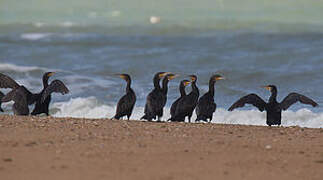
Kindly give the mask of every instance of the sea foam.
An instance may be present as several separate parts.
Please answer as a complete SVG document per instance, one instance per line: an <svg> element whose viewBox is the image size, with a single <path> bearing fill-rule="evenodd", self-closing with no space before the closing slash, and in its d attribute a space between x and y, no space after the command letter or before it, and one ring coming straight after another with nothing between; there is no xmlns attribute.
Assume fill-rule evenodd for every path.
<svg viewBox="0 0 323 180"><path fill-rule="evenodd" d="M73 98L66 102L58 102L53 104L51 108L56 109L53 115L55 117L64 117L87 118L110 118L114 116L116 110L116 106L109 105L100 103L95 97L91 96L86 98ZM216 112L213 114L213 118L212 123L231 124L257 125L261 125L266 126L266 113L255 110L237 110L230 112L222 108L218 108ZM323 128L323 113L315 113L307 109L301 109L295 112L291 111L284 111L282 114L282 126L297 126L315 128ZM131 119L139 120L143 116L144 108L142 107L135 107L132 115ZM170 118L170 110L167 106L164 110L164 115L162 119L164 121ZM195 113L193 113L192 119L193 123L196 118Z"/></svg>

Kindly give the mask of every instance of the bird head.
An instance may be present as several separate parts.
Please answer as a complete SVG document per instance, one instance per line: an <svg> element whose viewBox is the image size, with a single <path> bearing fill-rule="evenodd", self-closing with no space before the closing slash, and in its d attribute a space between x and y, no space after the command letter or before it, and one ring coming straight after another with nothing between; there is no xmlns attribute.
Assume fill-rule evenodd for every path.
<svg viewBox="0 0 323 180"><path fill-rule="evenodd" d="M264 88L271 92L277 89L275 85L265 85L267 86L262 86L262 88Z"/></svg>
<svg viewBox="0 0 323 180"><path fill-rule="evenodd" d="M179 76L176 74L170 73L168 74L167 74L165 78L168 78L166 79L171 80Z"/></svg>
<svg viewBox="0 0 323 180"><path fill-rule="evenodd" d="M216 74L211 77L212 81L224 80L225 79L222 75L218 74Z"/></svg>
<svg viewBox="0 0 323 180"><path fill-rule="evenodd" d="M117 74L117 76L118 76L126 81L129 81L130 79L130 75L126 74Z"/></svg>
<svg viewBox="0 0 323 180"><path fill-rule="evenodd" d="M191 81L192 82L196 82L197 78L197 76L195 75L191 75L187 76L190 77Z"/></svg>

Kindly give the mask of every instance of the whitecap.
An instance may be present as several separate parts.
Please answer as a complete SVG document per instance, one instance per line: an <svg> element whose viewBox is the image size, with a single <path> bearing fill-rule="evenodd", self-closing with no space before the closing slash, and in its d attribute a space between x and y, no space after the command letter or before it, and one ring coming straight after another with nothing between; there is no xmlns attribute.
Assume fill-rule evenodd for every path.
<svg viewBox="0 0 323 180"><path fill-rule="evenodd" d="M25 34L21 34L21 38L24 39L33 41L42 39L48 37L52 35L52 33L23 33Z"/></svg>
<svg viewBox="0 0 323 180"><path fill-rule="evenodd" d="M58 102L53 104L52 107L56 112L52 116L59 117L64 117L87 118L110 118L114 116L116 110L116 106L107 105L99 102L97 98L92 96L85 98L77 98L71 99L66 102ZM266 126L266 113L253 110L237 110L230 112L222 108L218 108L216 112L213 114L213 118L212 123L231 124L257 125ZM282 126L295 126L315 128L323 128L323 113L315 113L307 109L301 109L295 112L289 111L283 112L282 117ZM132 115L131 119L139 120L143 116L144 108L142 107L135 107ZM164 115L162 119L166 120L170 118L170 108L167 106L164 110ZM195 111L192 117L193 123L196 118Z"/></svg>
<svg viewBox="0 0 323 180"><path fill-rule="evenodd" d="M22 73L34 71L49 71L49 69L41 67L33 66L19 66L14 64L4 63L0 63L0 71L12 71Z"/></svg>

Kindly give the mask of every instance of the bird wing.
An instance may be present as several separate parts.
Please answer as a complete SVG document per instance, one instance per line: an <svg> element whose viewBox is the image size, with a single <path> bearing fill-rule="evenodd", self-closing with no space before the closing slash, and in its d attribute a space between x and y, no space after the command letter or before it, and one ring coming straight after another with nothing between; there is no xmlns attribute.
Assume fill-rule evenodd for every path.
<svg viewBox="0 0 323 180"><path fill-rule="evenodd" d="M291 105L299 101L300 102L304 104L308 104L313 106L314 107L318 106L318 104L313 100L303 95L296 93L290 93L289 95L285 97L283 101L280 103L281 107L283 110L287 110Z"/></svg>
<svg viewBox="0 0 323 180"><path fill-rule="evenodd" d="M19 86L20 91L23 91L24 92L26 96L26 100L28 104L29 105L33 104L41 97L39 93L38 94L34 94L27 89L27 88L23 86Z"/></svg>
<svg viewBox="0 0 323 180"><path fill-rule="evenodd" d="M175 116L176 109L179 102L181 98L179 98L175 100L171 106L170 113L172 118L173 117Z"/></svg>
<svg viewBox="0 0 323 180"><path fill-rule="evenodd" d="M19 84L14 80L10 77L1 73L0 74L0 88L12 88L10 89L18 88L19 86Z"/></svg>
<svg viewBox="0 0 323 180"><path fill-rule="evenodd" d="M214 98L207 93L203 95L199 100L196 107L196 112L197 116L208 116L206 117L212 116L213 112L215 112L216 106L214 102Z"/></svg>
<svg viewBox="0 0 323 180"><path fill-rule="evenodd" d="M4 96L4 95L0 90L0 111L3 112L4 112L2 108L1 107L1 101Z"/></svg>
<svg viewBox="0 0 323 180"><path fill-rule="evenodd" d="M247 95L241 98L237 101L227 110L232 111L236 108L242 107L246 104L251 104L256 107L261 111L263 111L265 109L266 103L264 100L257 95L255 94L251 94Z"/></svg>
<svg viewBox="0 0 323 180"><path fill-rule="evenodd" d="M133 106L134 108L135 101L133 101L133 98L132 100L130 94L127 94L123 96L119 101L117 105L116 116L127 114L130 112L132 112Z"/></svg>
<svg viewBox="0 0 323 180"><path fill-rule="evenodd" d="M0 100L5 96L0 90Z"/></svg>
<svg viewBox="0 0 323 180"><path fill-rule="evenodd" d="M69 93L69 91L67 87L66 87L62 81L58 80L55 80L50 83L50 84L44 91L41 98L41 102L44 102L47 97L52 93L54 92L57 93L61 93L63 95Z"/></svg>
<svg viewBox="0 0 323 180"><path fill-rule="evenodd" d="M26 96L26 92L24 88L20 87L15 89L14 89L5 95L1 100L2 102L6 102L13 101L16 103L21 104L27 104Z"/></svg>

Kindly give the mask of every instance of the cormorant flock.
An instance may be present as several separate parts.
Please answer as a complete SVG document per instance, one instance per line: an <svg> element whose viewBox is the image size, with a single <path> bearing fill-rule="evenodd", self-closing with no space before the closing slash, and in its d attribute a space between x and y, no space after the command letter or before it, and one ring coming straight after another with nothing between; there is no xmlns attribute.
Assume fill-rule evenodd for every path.
<svg viewBox="0 0 323 180"><path fill-rule="evenodd" d="M0 73L0 88L9 88L12 90L5 95L0 90L0 110L2 113L1 102L14 101L12 108L14 115L34 115L43 114L49 115L49 104L51 100L51 96L52 92L66 94L70 92L61 80L53 80L49 85L48 80L55 72L47 72L42 76L43 86L42 92L36 93L32 93L24 86L19 84L10 77L4 74ZM194 108L197 117L195 122L203 121L208 122L212 121L213 114L216 110L217 105L214 101L215 85L216 82L225 78L218 74L210 76L209 83L209 90L203 96L199 97L199 90L196 84L197 80L197 75L189 75L190 80L182 80L179 85L180 96L172 103L170 111L171 117L168 121L175 122L185 122L185 117L190 123ZM256 107L261 111L267 110L267 120L266 122L268 126L275 125L281 125L281 112L288 109L291 105L297 102L311 105L314 107L319 106L315 101L303 95L294 92L285 97L281 103L277 102L277 88L273 85L268 85L263 87L272 92L268 104L256 94L250 94L241 98L230 107L227 111L232 111L237 108L242 107L246 104L251 104ZM167 102L168 82L179 75L168 72L159 72L154 75L153 82L154 88L147 96L144 111L144 116L140 118L149 121L156 120L158 123L163 115L163 109ZM125 116L129 120L136 102L136 95L134 91L131 87L131 77L127 74L118 74L118 76L127 82L126 90L126 94L120 98L117 104L116 113L113 119L119 119ZM192 90L188 95L186 92L185 87L191 84ZM35 104L34 110L30 113L28 105ZM159 85L162 79L162 87Z"/></svg>

